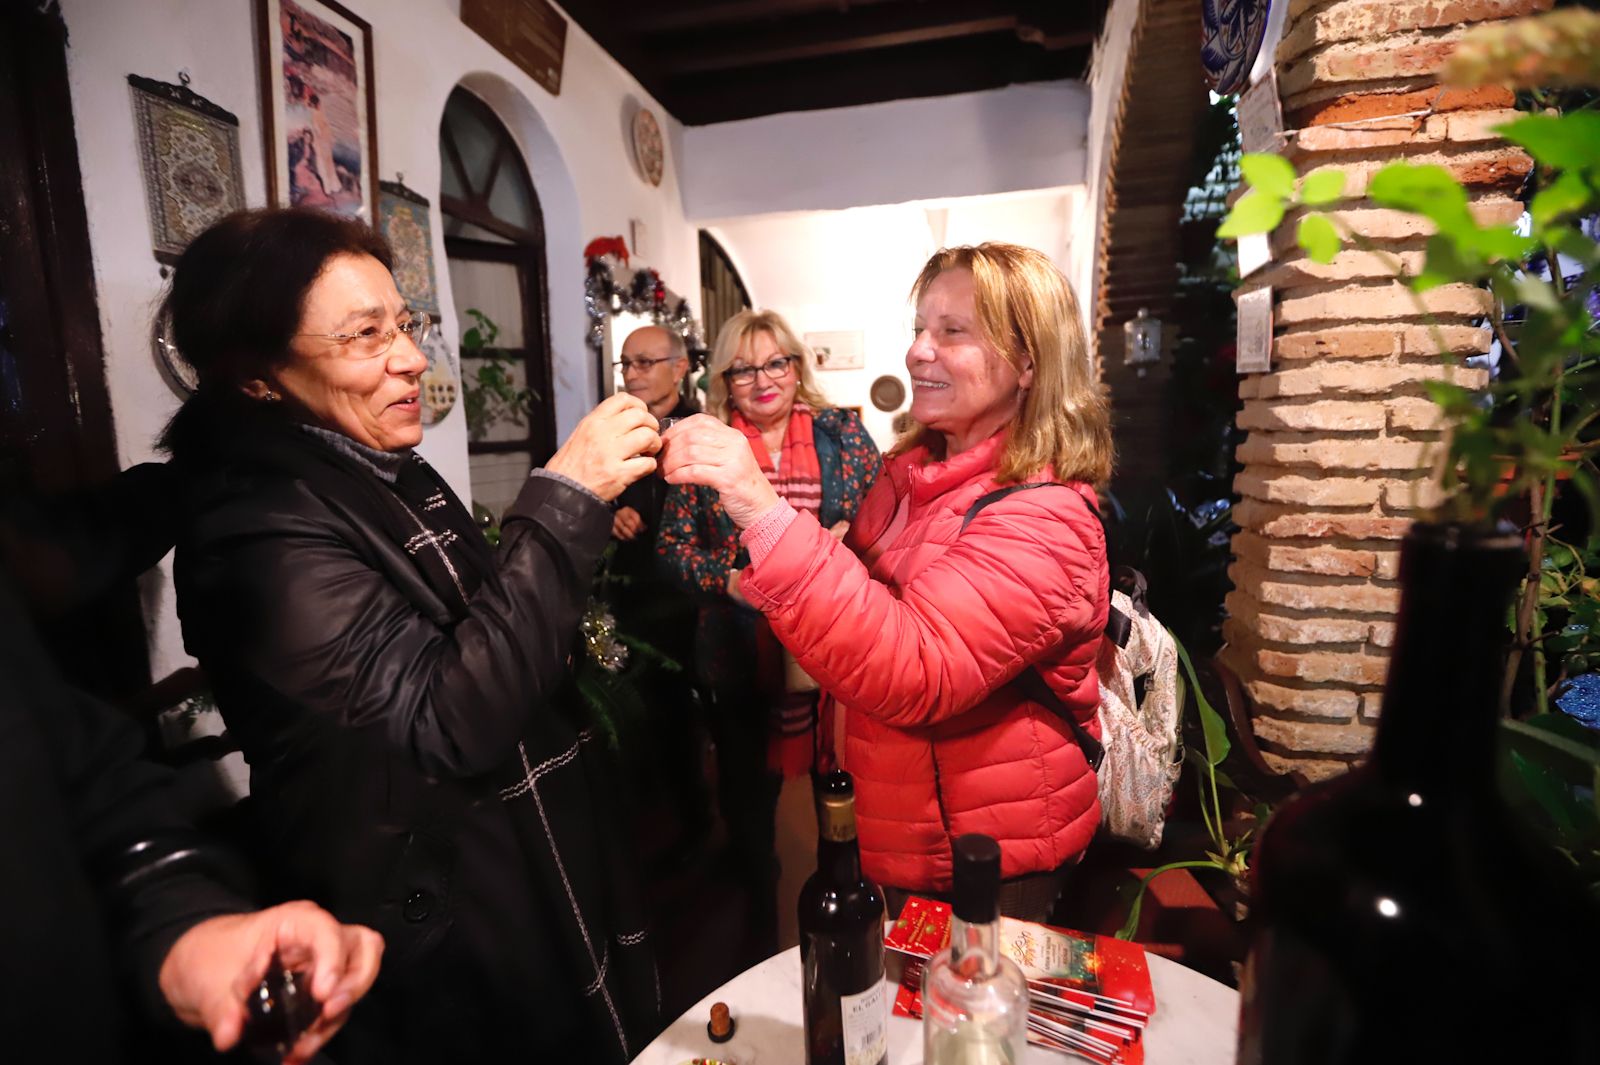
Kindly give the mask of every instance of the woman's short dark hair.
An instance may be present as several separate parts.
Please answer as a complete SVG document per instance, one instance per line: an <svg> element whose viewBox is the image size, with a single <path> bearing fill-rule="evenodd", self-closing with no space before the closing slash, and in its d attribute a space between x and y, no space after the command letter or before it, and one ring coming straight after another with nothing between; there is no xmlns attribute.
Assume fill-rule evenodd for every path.
<svg viewBox="0 0 1600 1065"><path fill-rule="evenodd" d="M301 319L307 293L330 259L343 254L372 256L390 269L393 255L385 238L362 221L311 208L268 209L241 211L225 217L194 239L180 256L157 319L158 341L164 337L196 373L202 392L231 389L284 360Z"/></svg>

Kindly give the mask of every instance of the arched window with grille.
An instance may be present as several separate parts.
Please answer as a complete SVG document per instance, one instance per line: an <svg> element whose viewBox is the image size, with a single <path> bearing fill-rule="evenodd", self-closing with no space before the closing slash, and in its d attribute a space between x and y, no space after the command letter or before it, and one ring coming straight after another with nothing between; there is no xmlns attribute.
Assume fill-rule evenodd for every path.
<svg viewBox="0 0 1600 1065"><path fill-rule="evenodd" d="M521 148L492 110L472 93L457 87L449 97L440 126L441 196L446 252L455 304L462 319L455 327L461 342L463 388L467 417L473 503L498 518L515 497L530 470L548 460L555 448L554 409L548 335L547 271L543 215Z"/></svg>
<svg viewBox="0 0 1600 1065"><path fill-rule="evenodd" d="M709 232L702 229L699 233L699 243L702 296L702 315L706 345L713 349L722 324L739 311L753 307L745 284L725 251Z"/></svg>

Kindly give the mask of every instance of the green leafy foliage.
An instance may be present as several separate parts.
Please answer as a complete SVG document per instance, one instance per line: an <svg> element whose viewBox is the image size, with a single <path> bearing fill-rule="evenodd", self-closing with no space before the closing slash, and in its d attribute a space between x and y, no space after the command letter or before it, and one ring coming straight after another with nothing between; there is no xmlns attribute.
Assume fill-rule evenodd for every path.
<svg viewBox="0 0 1600 1065"><path fill-rule="evenodd" d="M1395 273L1417 293L1417 315L1433 322L1421 294L1443 285L1485 286L1496 298L1490 322L1501 352L1497 379L1482 390L1469 390L1449 379L1424 385L1446 420L1443 519L1471 522L1513 520L1526 533L1530 569L1506 621L1514 636L1509 670L1512 719L1501 782L1518 807L1543 828L1600 894L1600 811L1597 807L1600 738L1547 708L1571 677L1600 668L1600 469L1600 335L1592 304L1600 276L1600 246L1578 221L1600 210L1600 111L1589 94L1568 94L1566 113L1533 113L1499 128L1504 137L1526 150L1536 163L1526 225L1480 225L1468 190L1443 166L1393 163L1372 174L1364 194L1371 203L1426 219L1431 230L1422 267L1409 275L1396 262ZM1286 211L1300 210L1299 243L1313 259L1327 254L1333 235L1380 256L1388 253L1349 228L1346 217L1327 208L1344 193L1325 168L1305 178L1297 191L1283 188L1282 169L1256 160L1243 170L1253 189L1238 201L1220 233L1237 237L1276 226ZM1565 541L1557 500L1588 508L1588 530L1582 543ZM1571 53L1570 70L1599 68L1592 45ZM1564 99L1536 89L1529 106L1549 110ZM1434 327L1437 349L1446 363L1459 361L1442 332ZM1550 16L1534 30L1564 39ZM1526 50L1530 61L1554 55L1553 45ZM1498 54L1491 42L1473 62L1482 67ZM1600 41L1600 19L1589 14L1589 41ZM1510 20L1503 31L1514 35L1535 20ZM1518 84L1538 84L1519 66Z"/></svg>
<svg viewBox="0 0 1600 1065"><path fill-rule="evenodd" d="M1596 901L1600 901L1600 767L1600 735L1563 714L1541 714L1523 721L1509 720L1503 723L1497 776L1499 791L1510 807L1547 840L1574 867Z"/></svg>
<svg viewBox="0 0 1600 1065"><path fill-rule="evenodd" d="M1209 869L1224 873L1236 881L1242 881L1248 873L1249 849L1258 827L1264 823L1270 810L1263 804L1256 805L1254 825L1235 836L1228 835L1218 786L1233 787L1232 783L1219 768L1232 749L1225 721L1206 698L1186 648L1177 637L1172 635L1183 670L1178 687L1180 715L1190 693L1201 724L1203 750L1187 749L1184 756L1200 770L1196 777L1200 790L1200 808L1208 835L1209 848L1205 850L1203 858L1167 863L1152 870L1139 881L1125 922L1115 935L1127 941L1136 933L1142 911L1142 902L1150 882L1164 873L1178 869Z"/></svg>
<svg viewBox="0 0 1600 1065"><path fill-rule="evenodd" d="M499 423L524 425L536 396L533 390L519 385L513 376L520 362L517 356L495 346L500 330L496 323L481 311L469 307L464 313L476 323L462 334L461 355L463 362L463 403L467 418L469 437L482 440L492 426ZM477 362L476 372L466 373L468 359Z"/></svg>
<svg viewBox="0 0 1600 1065"><path fill-rule="evenodd" d="M1296 176L1293 166L1280 156L1269 154L1247 154L1241 157L1240 170L1245 180L1255 189L1272 197L1288 199L1294 195Z"/></svg>
<svg viewBox="0 0 1600 1065"><path fill-rule="evenodd" d="M1497 129L1508 140L1522 147L1541 165L1560 170L1587 171L1592 181L1595 169L1600 169L1600 112L1580 110L1557 116L1547 115L1526 115Z"/></svg>
<svg viewBox="0 0 1600 1065"><path fill-rule="evenodd" d="M1541 232L1545 231L1554 223L1589 208L1594 202L1594 189L1579 173L1568 171L1561 175L1535 195L1530 205L1530 212L1535 229Z"/></svg>
<svg viewBox="0 0 1600 1065"><path fill-rule="evenodd" d="M1342 240L1332 224L1325 216L1312 214L1302 218L1298 227L1297 242L1315 262L1326 264L1330 263L1342 247Z"/></svg>
<svg viewBox="0 0 1600 1065"><path fill-rule="evenodd" d="M1377 204L1418 214L1428 218L1445 234L1459 236L1477 228L1470 211L1466 192L1448 171L1441 166L1394 163L1379 170L1369 182L1368 195Z"/></svg>
<svg viewBox="0 0 1600 1065"><path fill-rule="evenodd" d="M1261 191L1253 191L1240 198L1217 230L1218 237L1235 237L1271 231L1280 223L1286 210L1283 198Z"/></svg>
<svg viewBox="0 0 1600 1065"><path fill-rule="evenodd" d="M1342 171L1335 169L1323 169L1310 174L1302 181L1300 189L1300 201L1307 206L1322 206L1338 200L1343 197L1346 183L1346 176Z"/></svg>

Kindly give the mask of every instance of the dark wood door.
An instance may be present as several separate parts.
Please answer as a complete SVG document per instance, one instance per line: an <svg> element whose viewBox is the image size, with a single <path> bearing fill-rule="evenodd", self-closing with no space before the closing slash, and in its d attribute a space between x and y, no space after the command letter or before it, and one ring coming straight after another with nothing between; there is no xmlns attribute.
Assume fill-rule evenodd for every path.
<svg viewBox="0 0 1600 1065"><path fill-rule="evenodd" d="M54 5L0 3L0 515L15 516L29 500L84 492L103 484L119 470L113 423L105 379L103 350L66 65L66 30ZM46 636L71 680L84 687L113 697L128 695L148 685L148 657L135 588L116 588L68 616L48 618Z"/></svg>

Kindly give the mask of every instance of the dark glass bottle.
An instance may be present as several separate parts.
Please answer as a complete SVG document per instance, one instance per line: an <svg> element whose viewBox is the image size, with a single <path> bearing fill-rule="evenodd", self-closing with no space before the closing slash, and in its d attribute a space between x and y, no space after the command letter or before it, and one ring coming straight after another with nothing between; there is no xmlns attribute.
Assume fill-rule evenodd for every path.
<svg viewBox="0 0 1600 1065"><path fill-rule="evenodd" d="M1241 987L1239 1065L1466 1060L1600 1062L1600 1016L1591 999L1594 960L1600 955L1600 918L1580 885L1502 804L1495 788L1495 759L1508 604L1526 563L1518 537L1458 525L1417 525L1401 547L1402 601L1378 730L1370 758L1345 776L1306 789L1279 809L1266 828L1255 856L1252 913L1256 928Z"/></svg>
<svg viewBox="0 0 1600 1065"><path fill-rule="evenodd" d="M803 1008L807 1065L882 1065L887 1059L888 995L884 984L883 939L884 903L878 888L862 876L856 830L853 788L848 774L831 773L817 781L816 801L819 829L817 869L802 888L797 905L803 975Z"/></svg>

